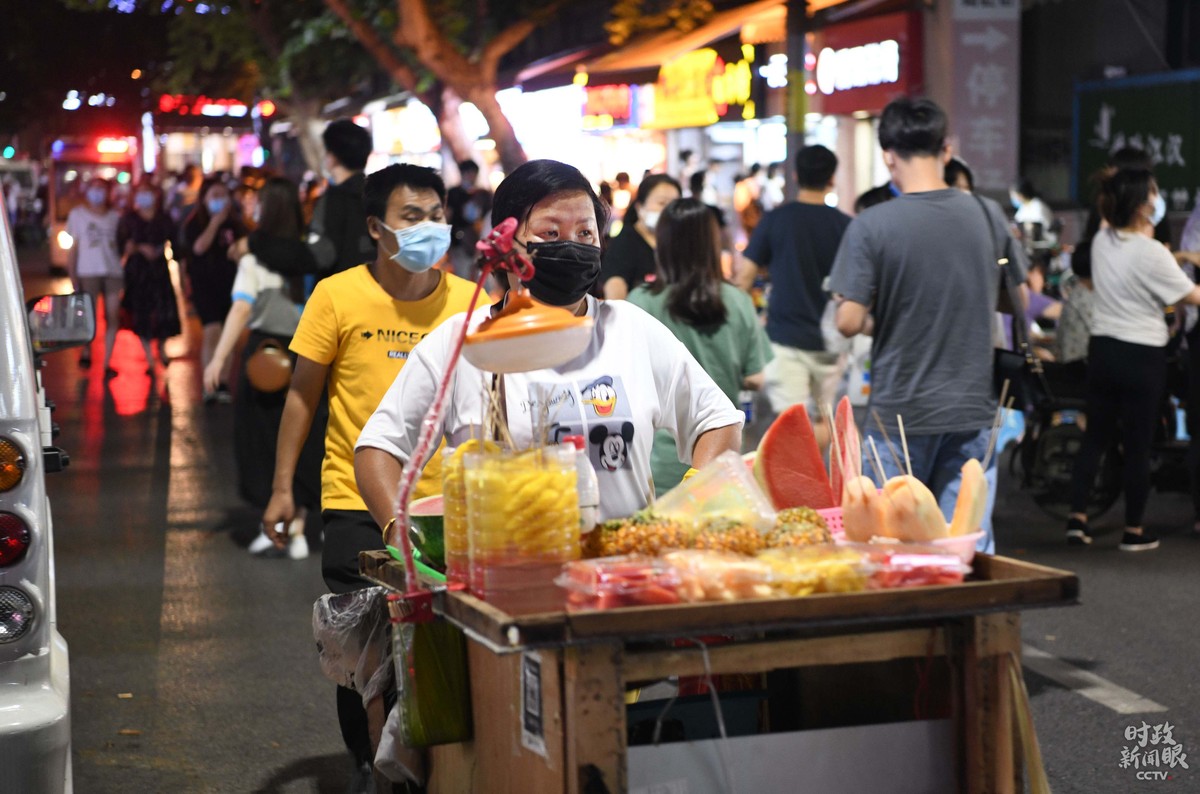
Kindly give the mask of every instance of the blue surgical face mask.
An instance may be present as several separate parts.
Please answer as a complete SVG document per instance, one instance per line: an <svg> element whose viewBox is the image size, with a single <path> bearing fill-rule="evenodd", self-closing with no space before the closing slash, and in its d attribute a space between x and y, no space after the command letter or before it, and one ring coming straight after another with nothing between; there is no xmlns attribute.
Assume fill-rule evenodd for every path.
<svg viewBox="0 0 1200 794"><path fill-rule="evenodd" d="M137 192L134 197L134 206L138 209L152 209L155 203L155 198L153 193L147 192Z"/></svg>
<svg viewBox="0 0 1200 794"><path fill-rule="evenodd" d="M104 188L98 187L92 187L87 189L86 193L86 197L89 203L98 206L103 205L107 197L107 192Z"/></svg>
<svg viewBox="0 0 1200 794"><path fill-rule="evenodd" d="M419 273L427 271L447 253L451 240L451 228L449 224L426 221L401 229L392 229L380 220L380 225L394 235L397 243L398 251L389 258L411 273Z"/></svg>
<svg viewBox="0 0 1200 794"><path fill-rule="evenodd" d="M1166 212L1166 203L1161 193L1156 193L1151 200L1154 208L1149 222L1155 227L1164 219Z"/></svg>
<svg viewBox="0 0 1200 794"><path fill-rule="evenodd" d="M206 201L206 205L208 210L211 215L218 215L225 209L228 203L228 199L224 198L211 198Z"/></svg>
<svg viewBox="0 0 1200 794"><path fill-rule="evenodd" d="M1010 202L1014 209L1019 209L1022 207L1022 203L1016 195L1010 193Z"/></svg>

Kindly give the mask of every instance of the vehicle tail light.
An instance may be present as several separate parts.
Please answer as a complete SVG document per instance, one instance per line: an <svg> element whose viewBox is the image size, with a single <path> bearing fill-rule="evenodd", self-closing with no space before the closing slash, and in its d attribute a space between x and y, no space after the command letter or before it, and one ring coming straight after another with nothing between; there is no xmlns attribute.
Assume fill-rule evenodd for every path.
<svg viewBox="0 0 1200 794"><path fill-rule="evenodd" d="M33 603L25 592L15 587L0 587L0 644L16 641L26 634L33 623L34 613Z"/></svg>
<svg viewBox="0 0 1200 794"><path fill-rule="evenodd" d="M0 437L0 492L5 492L17 486L22 480L25 468L25 460L21 447L9 438Z"/></svg>
<svg viewBox="0 0 1200 794"><path fill-rule="evenodd" d="M30 544L30 531L23 521L16 515L6 512L0 512L0 568L12 565L19 561L25 554Z"/></svg>

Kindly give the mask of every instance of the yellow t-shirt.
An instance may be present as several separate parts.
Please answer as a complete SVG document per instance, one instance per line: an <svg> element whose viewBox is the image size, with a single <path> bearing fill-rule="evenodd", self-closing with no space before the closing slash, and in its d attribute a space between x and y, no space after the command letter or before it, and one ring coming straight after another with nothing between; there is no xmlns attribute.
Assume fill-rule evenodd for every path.
<svg viewBox="0 0 1200 794"><path fill-rule="evenodd" d="M393 299L374 278L366 264L320 280L306 304L289 348L297 354L330 368L328 376L329 415L322 472L322 509L366 510L356 484L353 467L355 444L362 428L398 374L417 342L449 317L466 311L476 285L453 275L444 273L436 289L421 301L401 301ZM441 493L440 455L435 454L416 486L415 498ZM491 303L484 292L479 305Z"/></svg>

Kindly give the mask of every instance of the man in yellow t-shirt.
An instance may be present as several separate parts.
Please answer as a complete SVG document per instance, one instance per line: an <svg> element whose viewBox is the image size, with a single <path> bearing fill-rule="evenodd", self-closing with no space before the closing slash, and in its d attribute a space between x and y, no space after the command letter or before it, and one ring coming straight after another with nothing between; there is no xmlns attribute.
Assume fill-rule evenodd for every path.
<svg viewBox="0 0 1200 794"><path fill-rule="evenodd" d="M382 535L359 494L354 475L354 448L358 435L418 342L447 318L467 310L475 285L431 267L448 252L451 228L444 221L445 186L438 173L428 168L398 163L367 176L363 191L368 233L377 243L376 260L320 280L307 303L289 348L298 355L279 430L272 496L263 516L263 525L278 547L286 546L286 531L275 532L278 523L287 528L295 513L291 484L299 455L325 389L328 393L329 413L322 470L323 576L331 592L346 593L370 585L358 575L358 553L363 550L383 548ZM338 687L338 710L344 739L359 764L370 759L365 716L358 693ZM418 497L441 492L440 472L431 464L417 488Z"/></svg>

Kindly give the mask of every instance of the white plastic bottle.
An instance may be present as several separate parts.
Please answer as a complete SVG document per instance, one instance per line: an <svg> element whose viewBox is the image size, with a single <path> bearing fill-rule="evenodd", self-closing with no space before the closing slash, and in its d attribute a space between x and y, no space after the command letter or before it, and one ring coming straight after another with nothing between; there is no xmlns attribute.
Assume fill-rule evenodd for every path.
<svg viewBox="0 0 1200 794"><path fill-rule="evenodd" d="M598 479L594 469L588 458L585 439L580 435L563 436L562 443L573 445L576 451L577 485L579 499L581 534L586 534L592 531L599 522L599 490Z"/></svg>

